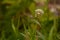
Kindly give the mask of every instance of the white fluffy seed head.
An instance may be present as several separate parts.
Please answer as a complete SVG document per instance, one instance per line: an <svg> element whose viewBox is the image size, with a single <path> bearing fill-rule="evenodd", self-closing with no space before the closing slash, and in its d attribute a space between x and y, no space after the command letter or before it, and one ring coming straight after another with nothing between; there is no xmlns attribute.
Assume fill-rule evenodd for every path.
<svg viewBox="0 0 60 40"><path fill-rule="evenodd" d="M35 16L36 18L39 14L40 15L44 14L44 11L41 9L36 9L35 12Z"/></svg>
<svg viewBox="0 0 60 40"><path fill-rule="evenodd" d="M35 12L37 14L44 14L44 11L41 9L36 9Z"/></svg>

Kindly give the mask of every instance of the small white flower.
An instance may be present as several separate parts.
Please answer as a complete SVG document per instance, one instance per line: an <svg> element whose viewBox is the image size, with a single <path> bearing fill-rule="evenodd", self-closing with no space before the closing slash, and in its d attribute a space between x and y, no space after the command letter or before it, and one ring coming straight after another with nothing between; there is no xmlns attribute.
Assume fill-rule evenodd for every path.
<svg viewBox="0 0 60 40"><path fill-rule="evenodd" d="M37 17L37 15L41 15L45 13L44 12L42 9L36 9L35 12L35 17Z"/></svg>
<svg viewBox="0 0 60 40"><path fill-rule="evenodd" d="M37 9L36 8L35 13L40 14L44 14L44 11L41 9Z"/></svg>

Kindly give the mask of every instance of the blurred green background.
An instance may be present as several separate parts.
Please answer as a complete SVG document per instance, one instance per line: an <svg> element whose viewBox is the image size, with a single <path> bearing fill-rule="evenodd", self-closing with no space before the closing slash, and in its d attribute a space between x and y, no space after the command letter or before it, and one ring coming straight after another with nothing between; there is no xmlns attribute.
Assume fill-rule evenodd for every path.
<svg viewBox="0 0 60 40"><path fill-rule="evenodd" d="M0 40L60 40L60 1L58 0L52 0L54 1L50 0L0 0Z"/></svg>

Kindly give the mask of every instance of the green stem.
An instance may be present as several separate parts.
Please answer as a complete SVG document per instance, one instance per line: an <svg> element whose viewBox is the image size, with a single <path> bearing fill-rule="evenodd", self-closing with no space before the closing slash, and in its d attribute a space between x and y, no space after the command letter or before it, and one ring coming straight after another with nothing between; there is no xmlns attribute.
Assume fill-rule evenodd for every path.
<svg viewBox="0 0 60 40"><path fill-rule="evenodd" d="M57 29L57 23L56 18L57 20L56 15L54 15L54 25L51 29L49 35L49 39L47 40L53 40L55 39L52 39L56 37Z"/></svg>

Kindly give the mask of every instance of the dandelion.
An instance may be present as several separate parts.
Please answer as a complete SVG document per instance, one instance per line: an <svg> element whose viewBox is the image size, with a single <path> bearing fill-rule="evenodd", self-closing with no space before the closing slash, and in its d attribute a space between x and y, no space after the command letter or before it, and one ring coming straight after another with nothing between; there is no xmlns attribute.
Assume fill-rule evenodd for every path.
<svg viewBox="0 0 60 40"><path fill-rule="evenodd" d="M41 15L45 13L44 12L42 9L36 9L35 12L35 17L37 17L37 15Z"/></svg>

